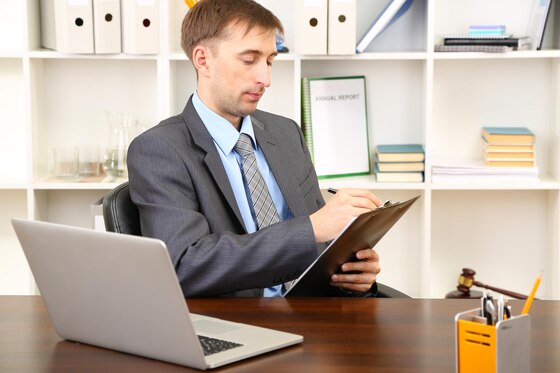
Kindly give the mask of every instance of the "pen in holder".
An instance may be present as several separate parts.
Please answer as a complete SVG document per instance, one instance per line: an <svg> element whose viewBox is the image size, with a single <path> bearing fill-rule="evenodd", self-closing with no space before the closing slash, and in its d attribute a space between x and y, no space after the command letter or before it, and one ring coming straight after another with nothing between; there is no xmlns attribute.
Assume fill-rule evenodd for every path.
<svg viewBox="0 0 560 373"><path fill-rule="evenodd" d="M459 313L455 316L456 373L478 373L482 372L511 373L529 373L531 353L530 343L531 333L529 314L524 314L499 321L494 325L488 325L480 322L481 308L471 310Z"/></svg>

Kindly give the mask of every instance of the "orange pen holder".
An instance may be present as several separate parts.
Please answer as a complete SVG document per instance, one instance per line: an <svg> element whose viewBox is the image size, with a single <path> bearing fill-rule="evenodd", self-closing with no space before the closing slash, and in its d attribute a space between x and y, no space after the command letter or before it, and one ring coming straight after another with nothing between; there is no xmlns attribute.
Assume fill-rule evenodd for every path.
<svg viewBox="0 0 560 373"><path fill-rule="evenodd" d="M456 373L530 373L531 350L530 345L531 334L530 327L530 318L528 314L517 316L498 322L494 326L472 320L480 320L480 308L459 313L455 317L455 333Z"/></svg>

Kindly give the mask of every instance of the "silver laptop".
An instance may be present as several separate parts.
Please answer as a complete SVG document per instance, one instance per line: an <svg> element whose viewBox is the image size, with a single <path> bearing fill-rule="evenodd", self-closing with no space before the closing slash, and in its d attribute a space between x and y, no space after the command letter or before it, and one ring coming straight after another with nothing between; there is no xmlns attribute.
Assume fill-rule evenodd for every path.
<svg viewBox="0 0 560 373"><path fill-rule="evenodd" d="M213 368L270 351L302 342L303 336L193 314L189 312L165 244L159 240L21 219L12 219L12 223L20 242L58 335L62 338L201 369Z"/></svg>

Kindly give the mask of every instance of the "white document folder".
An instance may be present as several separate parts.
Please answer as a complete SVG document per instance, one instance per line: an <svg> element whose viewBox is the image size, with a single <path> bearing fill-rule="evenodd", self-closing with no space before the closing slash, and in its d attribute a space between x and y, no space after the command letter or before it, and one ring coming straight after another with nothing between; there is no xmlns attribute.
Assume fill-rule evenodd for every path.
<svg viewBox="0 0 560 373"><path fill-rule="evenodd" d="M365 76L328 76L303 78L303 117L304 131L317 175L320 179L325 178L364 175L369 175L371 170L370 159L367 113L367 103L365 85Z"/></svg>
<svg viewBox="0 0 560 373"><path fill-rule="evenodd" d="M351 55L356 53L356 0L329 0L328 13L328 54L339 55Z"/></svg>
<svg viewBox="0 0 560 373"><path fill-rule="evenodd" d="M65 53L94 53L93 19L92 0L41 0L40 6L41 12L41 39L43 47L56 50Z"/></svg>
<svg viewBox="0 0 560 373"><path fill-rule="evenodd" d="M297 24L299 45L298 50L300 54L322 55L327 54L327 18L328 0L300 0L296 2L298 5L298 11Z"/></svg>
<svg viewBox="0 0 560 373"><path fill-rule="evenodd" d="M121 46L121 25L120 4L120 0L93 0L94 39L95 51L96 54L104 54L119 53L122 51Z"/></svg>
<svg viewBox="0 0 560 373"><path fill-rule="evenodd" d="M121 0L122 34L122 48L124 53L131 54L157 54L159 51L159 27L158 0Z"/></svg>

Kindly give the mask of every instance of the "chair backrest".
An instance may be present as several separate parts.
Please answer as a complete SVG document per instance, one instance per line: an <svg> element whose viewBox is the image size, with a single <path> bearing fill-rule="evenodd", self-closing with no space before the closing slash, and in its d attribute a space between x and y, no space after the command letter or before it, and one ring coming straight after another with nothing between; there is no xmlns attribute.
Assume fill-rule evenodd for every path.
<svg viewBox="0 0 560 373"><path fill-rule="evenodd" d="M137 207L131 200L129 188L129 183L126 182L116 187L105 195L103 199L103 216L106 230L112 232L141 236L140 219Z"/></svg>
<svg viewBox="0 0 560 373"><path fill-rule="evenodd" d="M380 298L411 298L410 296L395 289L386 285L380 284L382 283L377 283L378 289L377 297Z"/></svg>

